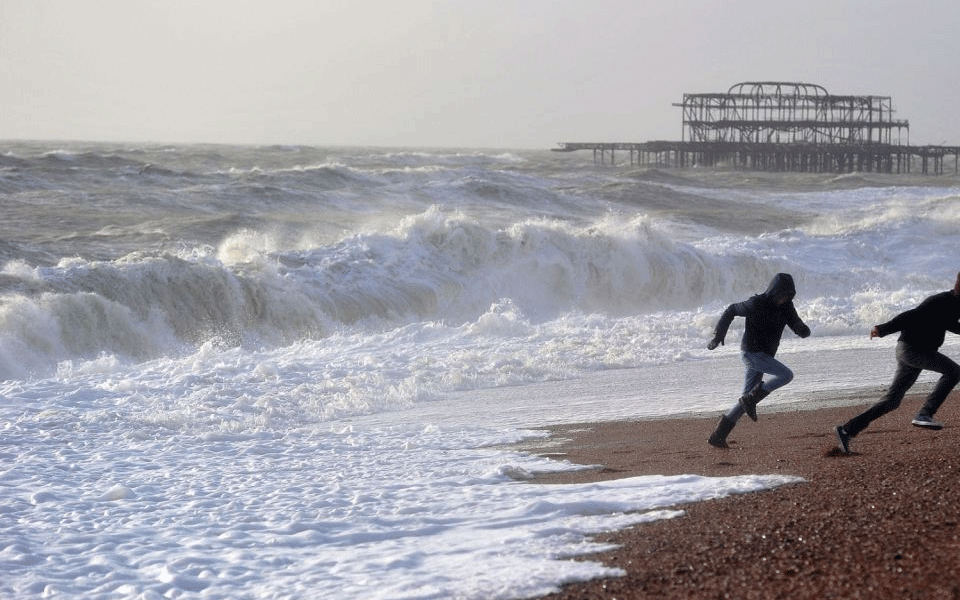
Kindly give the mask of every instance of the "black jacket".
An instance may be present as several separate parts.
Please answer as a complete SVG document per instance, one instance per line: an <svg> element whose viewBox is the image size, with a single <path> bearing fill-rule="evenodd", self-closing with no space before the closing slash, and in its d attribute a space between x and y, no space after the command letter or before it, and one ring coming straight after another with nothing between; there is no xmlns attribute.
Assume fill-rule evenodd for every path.
<svg viewBox="0 0 960 600"><path fill-rule="evenodd" d="M773 278L765 292L755 295L744 301L732 304L722 314L717 324L714 334L714 342L722 343L733 318L737 316L745 317L745 327L741 342L741 350L745 352L764 352L774 357L778 349L784 327L789 326L801 339L810 336L810 329L800 318L792 302L796 292L792 276L785 273L779 273ZM789 299L786 303L778 305L776 301L784 296Z"/></svg>
<svg viewBox="0 0 960 600"><path fill-rule="evenodd" d="M949 291L936 294L927 298L913 309L901 313L886 323L876 326L880 337L899 331L902 333L898 339L918 350L925 351L935 351L943 344L946 330L960 335L960 297Z"/></svg>

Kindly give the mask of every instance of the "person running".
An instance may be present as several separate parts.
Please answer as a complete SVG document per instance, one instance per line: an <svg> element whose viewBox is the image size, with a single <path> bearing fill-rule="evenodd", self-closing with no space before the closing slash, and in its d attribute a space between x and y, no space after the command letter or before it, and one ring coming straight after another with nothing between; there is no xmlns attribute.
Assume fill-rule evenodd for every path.
<svg viewBox="0 0 960 600"><path fill-rule="evenodd" d="M793 304L796 291L792 275L778 272L763 293L754 295L743 301L729 305L722 314L715 328L714 335L707 347L710 351L724 343L724 338L734 317L745 317L745 326L741 341L741 356L746 368L743 394L725 415L721 416L719 423L707 442L716 448L728 448L726 438L744 413L756 422L756 405L773 391L789 383L795 375L789 368L774 358L780 343L784 327L789 326L801 339L810 336L810 329L800 318ZM762 377L766 374L773 376L765 382Z"/></svg>
<svg viewBox="0 0 960 600"><path fill-rule="evenodd" d="M926 298L916 307L899 314L889 321L871 328L870 338L883 337L891 333L900 332L896 349L897 368L892 382L886 393L878 402L844 424L834 428L842 452L849 453L851 440L864 430L874 420L898 408L907 391L916 381L922 370L929 370L942 374L911 424L928 429L941 429L943 425L932 419L950 392L960 381L960 365L938 351L948 331L960 335L960 272L951 291L942 292Z"/></svg>

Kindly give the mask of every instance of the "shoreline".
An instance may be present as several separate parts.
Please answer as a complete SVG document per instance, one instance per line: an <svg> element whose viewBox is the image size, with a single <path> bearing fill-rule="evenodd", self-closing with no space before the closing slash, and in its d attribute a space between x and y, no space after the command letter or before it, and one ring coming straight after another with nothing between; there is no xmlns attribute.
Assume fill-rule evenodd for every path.
<svg viewBox="0 0 960 600"><path fill-rule="evenodd" d="M900 408L876 421L851 442L851 455L840 454L832 429L876 401L858 392L853 403L802 405L758 410L758 423L743 417L728 438L730 450L715 449L705 442L721 414L619 422L579 423L543 427L551 436L514 445L521 451L590 467L582 470L532 474L531 484L581 483L634 476L691 474L717 476L777 473L800 476L806 481L766 491L676 506L684 511L683 516L594 536L600 541L617 545L616 549L575 559L596 561L626 571L624 576L568 584L542 600L673 598L905 598L960 597L960 392L955 389L936 416L946 425L939 431L922 430L909 423L924 398L918 392L907 396Z"/></svg>

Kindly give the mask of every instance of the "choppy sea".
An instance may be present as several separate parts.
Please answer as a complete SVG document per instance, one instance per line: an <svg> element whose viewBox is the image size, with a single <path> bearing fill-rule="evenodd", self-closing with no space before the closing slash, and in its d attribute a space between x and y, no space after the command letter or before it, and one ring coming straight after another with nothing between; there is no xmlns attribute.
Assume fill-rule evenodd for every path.
<svg viewBox="0 0 960 600"><path fill-rule="evenodd" d="M795 304L814 335L802 341L787 331L778 356L797 374L794 382L764 402L770 406L817 401L886 384L893 371L893 340L868 340L869 327L950 286L960 270L960 180L955 176L798 174L596 166L589 155L540 151L8 142L0 144L0 573L0 597L163 598L513 599L545 594L564 582L618 574L616 570L570 557L600 549L589 534L680 514L684 503L772 487L793 479L762 473L745 477L640 477L599 484L543 486L523 482L529 472L578 468L503 448L502 444L544 435L533 428L558 423L718 413L731 405L742 387L738 319L720 350L704 349L722 308L763 290L776 272L791 272L799 289ZM954 337L944 349L955 357L960 346Z"/></svg>

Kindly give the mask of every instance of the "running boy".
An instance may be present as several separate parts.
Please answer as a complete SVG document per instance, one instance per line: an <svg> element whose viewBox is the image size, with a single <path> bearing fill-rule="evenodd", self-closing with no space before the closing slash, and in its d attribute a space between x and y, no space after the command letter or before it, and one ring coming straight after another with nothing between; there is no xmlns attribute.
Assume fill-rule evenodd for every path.
<svg viewBox="0 0 960 600"><path fill-rule="evenodd" d="M784 327L789 326L794 333L803 338L810 336L810 329L800 318L792 302L796 294L793 278L790 274L778 273L771 281L766 291L729 306L722 314L716 326L713 339L707 347L711 350L724 343L724 338L733 319L738 316L745 318L745 326L741 341L741 356L746 368L743 395L720 420L715 430L708 439L708 443L717 448L728 448L726 438L744 412L756 422L756 405L773 391L789 383L793 378L793 372L786 366L774 358L780 343ZM772 376L767 382L762 381L764 373Z"/></svg>

